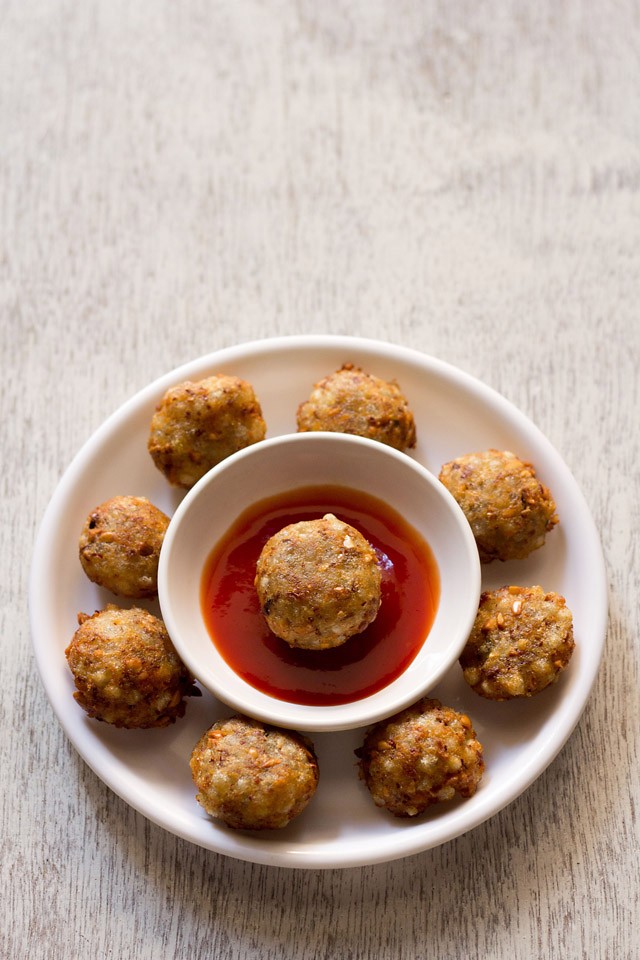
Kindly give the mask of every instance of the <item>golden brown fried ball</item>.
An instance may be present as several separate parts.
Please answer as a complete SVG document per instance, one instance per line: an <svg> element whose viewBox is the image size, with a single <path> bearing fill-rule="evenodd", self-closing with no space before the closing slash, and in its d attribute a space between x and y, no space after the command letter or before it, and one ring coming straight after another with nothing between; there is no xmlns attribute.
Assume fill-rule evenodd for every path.
<svg viewBox="0 0 640 960"><path fill-rule="evenodd" d="M284 527L267 541L257 562L255 584L262 611L271 631L291 646L319 650L341 645L350 637L364 630L376 617L381 601L381 573L375 552L361 532L328 513L322 519L298 522Z"/></svg>
<svg viewBox="0 0 640 960"><path fill-rule="evenodd" d="M490 449L484 452L468 454L443 465L439 478L456 500L465 514L474 534L481 561L487 563L497 559L505 561L524 558L544 544L546 534L558 521L555 504L548 489L539 481L532 465L521 460L511 452Z"/></svg>
<svg viewBox="0 0 640 960"><path fill-rule="evenodd" d="M432 804L453 799L457 795L467 798L474 794L484 771L483 750L477 739L471 722L467 716L441 704L438 700L423 698L412 706L377 724L368 732L362 748L356 752L360 759L360 772L376 805L384 808L397 817L412 817L422 813Z"/></svg>
<svg viewBox="0 0 640 960"><path fill-rule="evenodd" d="M460 659L466 681L479 695L492 700L504 700L516 697L530 697L556 681L561 671L567 666L574 648L572 615L563 597L555 593L547 593L539 586L526 587L505 586L496 590L482 593L474 626Z"/></svg>
<svg viewBox="0 0 640 960"><path fill-rule="evenodd" d="M197 799L209 815L236 829L272 829L283 828L302 812L316 791L319 775L317 761L311 742L297 733L265 725L246 717L237 715L229 719L218 721L199 740L192 753L190 763L193 779L198 790Z"/></svg>
<svg viewBox="0 0 640 960"><path fill-rule="evenodd" d="M195 382L186 381L168 390L157 407L152 419L148 447L155 464L173 485L189 488L216 464L243 448L264 439L266 428L260 405L250 384L236 377L220 374Z"/></svg>
<svg viewBox="0 0 640 960"><path fill-rule="evenodd" d="M73 696L90 717L121 727L132 728L164 727L185 713L184 697L200 694L187 670L178 656L162 621L141 608L122 609L112 604L92 615L78 614L79 626L65 652L77 689Z"/></svg>
<svg viewBox="0 0 640 960"><path fill-rule="evenodd" d="M151 598L157 596L157 575L160 551L169 520L167 516L144 497L116 496L106 501L94 509L87 518L82 529L79 546L79 555L82 566L89 579L116 594L131 598Z"/></svg>
<svg viewBox="0 0 640 960"><path fill-rule="evenodd" d="M326 431L352 434L376 440L402 451L415 446L416 434L414 418L406 399L395 381L388 382L365 372L349 362L336 372L316 383L308 400L300 404L297 414L298 432Z"/></svg>

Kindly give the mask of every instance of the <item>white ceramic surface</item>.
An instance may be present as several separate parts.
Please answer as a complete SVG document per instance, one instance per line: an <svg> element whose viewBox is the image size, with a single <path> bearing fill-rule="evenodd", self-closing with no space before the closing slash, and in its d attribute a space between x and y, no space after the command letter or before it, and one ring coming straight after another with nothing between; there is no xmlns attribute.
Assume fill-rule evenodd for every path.
<svg viewBox="0 0 640 960"><path fill-rule="evenodd" d="M546 768L574 729L589 695L601 661L607 614L606 580L599 538L581 491L558 453L530 420L496 392L456 368L415 351L377 341L349 337L305 336L252 342L202 357L162 376L115 412L79 451L62 478L43 517L33 555L30 584L32 638L38 669L53 709L77 750L104 782L146 817L192 842L227 855L268 864L305 868L357 866L407 856L454 838L492 816L522 792ZM555 497L560 521L543 548L524 561L483 567L483 589L507 583L539 584L562 593L573 612L577 647L570 665L556 685L531 700L498 704L482 700L466 687L458 667L452 667L433 691L442 701L469 714L485 750L487 769L478 793L469 800L435 807L418 819L399 822L374 806L356 774L353 751L362 741L361 729L313 735L322 773L318 791L306 811L284 831L258 835L235 833L209 820L196 802L187 761L194 743L211 722L230 711L208 694L189 703L185 717L167 730L123 731L89 720L72 698L73 684L64 655L80 610L93 611L113 599L86 579L77 560L77 541L84 517L99 502L118 493L143 494L171 514L181 499L154 467L145 447L153 408L168 387L186 378L196 379L217 371L238 374L253 383L262 405L270 436L294 432L296 405L308 395L312 383L349 360L380 376L398 380L416 416L419 439L413 457L436 474L443 462L470 451L492 446L508 448L532 461Z"/></svg>
<svg viewBox="0 0 640 960"><path fill-rule="evenodd" d="M202 684L226 704L263 721L305 731L337 731L365 725L406 707L432 688L457 659L471 629L478 606L480 587L480 565L473 535L461 509L441 483L418 462L378 442L341 434L306 433L283 435L252 446L221 463L198 482L178 507L163 542L158 581L160 605L165 624L183 661ZM242 679L227 663L212 642L202 615L200 596L201 575L211 550L245 509L264 499L314 484L347 487L373 496L389 505L429 543L440 575L440 600L427 641L407 669L390 684L370 696L349 703L332 706L314 706L284 701L263 693Z"/></svg>

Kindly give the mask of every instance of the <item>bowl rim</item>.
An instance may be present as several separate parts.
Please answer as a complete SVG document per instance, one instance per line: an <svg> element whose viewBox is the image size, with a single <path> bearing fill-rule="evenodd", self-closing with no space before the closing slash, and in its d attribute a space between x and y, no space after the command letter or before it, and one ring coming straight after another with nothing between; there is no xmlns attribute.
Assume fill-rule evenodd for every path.
<svg viewBox="0 0 640 960"><path fill-rule="evenodd" d="M158 570L158 598L163 620L178 654L197 681L226 706L267 724L307 732L333 732L366 726L393 715L427 695L458 658L475 621L481 589L481 564L472 531L461 508L443 484L427 468L407 454L375 440L350 434L324 431L283 434L260 441L226 458L205 474L186 494L176 509L165 534ZM224 659L211 640L215 660L233 673L241 692L226 689L223 681L202 672L200 663L176 617L169 572L174 549L185 520L203 496L210 495L211 486L247 459L252 459L282 446L312 447L323 443L345 448L366 450L373 456L386 457L402 470L409 470L427 484L446 507L460 532L468 589L460 604L468 604L459 631L424 682L402 686L406 671L420 656L420 652L401 674L387 685L369 696L342 704L321 706L301 704L269 696L240 677ZM232 526L237 516L261 499L249 498L245 506L227 521L225 532ZM386 503L385 498L374 491L362 491ZM334 485L356 489L355 485L338 480ZM388 506L402 517L402 509L390 502ZM296 484L294 479L291 490L308 484ZM213 541L208 548L209 553L218 541Z"/></svg>

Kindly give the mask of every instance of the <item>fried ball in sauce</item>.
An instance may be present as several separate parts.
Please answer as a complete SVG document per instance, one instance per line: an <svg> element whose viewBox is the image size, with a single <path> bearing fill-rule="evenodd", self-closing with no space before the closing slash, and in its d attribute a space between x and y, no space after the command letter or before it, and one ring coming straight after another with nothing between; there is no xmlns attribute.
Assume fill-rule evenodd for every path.
<svg viewBox="0 0 640 960"><path fill-rule="evenodd" d="M260 405L250 384L234 376L218 374L196 382L186 381L168 390L157 407L152 419L148 447L155 464L172 484L186 488L193 486L205 473L222 460L241 449L264 439L266 428Z"/></svg>
<svg viewBox="0 0 640 960"><path fill-rule="evenodd" d="M298 432L323 431L353 434L379 441L402 451L415 446L416 434L414 418L406 399L395 381L388 382L366 372L349 362L336 372L316 383L308 400L300 404L297 414Z"/></svg>
<svg viewBox="0 0 640 960"><path fill-rule="evenodd" d="M267 541L257 562L255 584L262 611L270 630L293 647L318 650L339 646L352 636L364 630L376 617L381 601L381 572L374 549L359 531L328 513L322 519L303 521L285 526Z"/></svg>
<svg viewBox="0 0 640 960"><path fill-rule="evenodd" d="M474 795L484 770L483 749L467 716L443 705L436 699L423 698L414 705L375 725L367 734L362 748L355 752L360 760L360 773L376 805L384 808L397 817L411 817L421 814L432 804L453 799L457 795L466 798Z"/></svg>
<svg viewBox="0 0 640 960"><path fill-rule="evenodd" d="M317 761L311 742L297 733L262 724L250 718L237 715L216 723L202 736L192 752L190 763L193 779L198 790L197 799L208 814L233 828L258 830L283 828L302 812L316 791L319 775Z"/></svg>
<svg viewBox="0 0 640 960"><path fill-rule="evenodd" d="M573 619L564 597L554 593L547 593L540 587L504 586L496 590L484 592L481 596L479 608L472 631L460 658L466 682L480 695L490 700L504 700L516 697L530 697L556 681L561 671L567 666L574 648Z"/></svg>
<svg viewBox="0 0 640 960"><path fill-rule="evenodd" d="M539 481L532 465L521 460L511 452L490 449L485 452L468 454L443 465L439 478L456 500L465 514L474 534L481 561L485 564L496 559L505 561L524 558L544 544L546 534L558 521L555 504L548 489Z"/></svg>
<svg viewBox="0 0 640 960"><path fill-rule="evenodd" d="M76 688L74 698L90 717L112 724L117 727L134 728L164 727L185 713L184 697L201 694L178 655L162 621L141 608L123 609L111 604L92 615L78 614L79 626L65 652L69 666L74 676Z"/></svg>
<svg viewBox="0 0 640 960"><path fill-rule="evenodd" d="M151 598L157 596L157 575L160 551L169 520L167 516L144 497L116 496L99 505L88 515L81 533L79 545L79 557L83 568L90 580L118 595L133 598Z"/></svg>

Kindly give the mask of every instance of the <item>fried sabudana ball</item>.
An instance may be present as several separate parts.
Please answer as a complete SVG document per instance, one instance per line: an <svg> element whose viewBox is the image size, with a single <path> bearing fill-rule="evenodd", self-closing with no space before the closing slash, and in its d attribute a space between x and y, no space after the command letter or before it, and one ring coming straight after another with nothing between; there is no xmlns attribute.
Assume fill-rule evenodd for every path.
<svg viewBox="0 0 640 960"><path fill-rule="evenodd" d="M318 520L302 521L286 526L271 537L264 546L257 563L255 585L263 614L271 631L293 647L318 650L339 646L352 636L364 630L376 617L381 601L381 572L374 549L359 531L330 514Z"/></svg>
<svg viewBox="0 0 640 960"><path fill-rule="evenodd" d="M297 733L266 725L244 716L237 715L216 723L200 738L191 755L190 765L194 782L198 790L197 799L208 814L233 828L258 830L283 828L302 812L315 792L319 777L317 760L311 742Z"/></svg>
<svg viewBox="0 0 640 960"><path fill-rule="evenodd" d="M467 716L441 704L439 700L423 698L414 705L375 725L367 734L362 748L356 752L360 762L360 773L376 805L384 808L397 817L411 817L421 814L432 804L453 799L457 795L466 798L474 794L484 771L483 749Z"/></svg>
<svg viewBox="0 0 640 960"><path fill-rule="evenodd" d="M160 550L170 518L144 497L116 496L99 505L87 517L81 533L79 545L79 557L83 568L90 580L118 595L130 598L154 598L157 594L157 576Z"/></svg>
<svg viewBox="0 0 640 960"><path fill-rule="evenodd" d="M351 363L347 363L339 370L316 383L308 400L300 404L297 413L297 427L299 432L324 431L353 434L379 441L401 451L414 447L416 442L416 432L414 418L406 399L395 381L388 382L366 372Z"/></svg>
<svg viewBox="0 0 640 960"><path fill-rule="evenodd" d="M155 464L171 483L188 489L215 465L239 450L264 439L266 432L266 426L258 400L251 385L238 377L218 374L196 382L186 381L168 390L157 407L152 419L148 444L148 448Z"/></svg>
<svg viewBox="0 0 640 960"><path fill-rule="evenodd" d="M117 727L134 728L164 727L185 713L184 697L201 694L186 668L180 659L161 620L141 608L123 609L111 604L92 615L78 614L79 626L65 652L69 666L74 676L76 688L74 698L90 717L112 724Z"/></svg>
<svg viewBox="0 0 640 960"><path fill-rule="evenodd" d="M555 504L548 489L539 481L532 465L523 461L511 452L491 449L484 452L468 454L443 465L439 478L460 505L473 531L481 561L485 564L496 559L505 561L524 558L544 544L546 534L558 521Z"/></svg>
<svg viewBox="0 0 640 960"><path fill-rule="evenodd" d="M481 594L479 609L469 638L459 660L466 681L479 695L492 700L503 700L519 697L530 697L556 681L561 671L567 666L574 648L573 619L564 597L554 593L547 593L540 587L506 586Z"/></svg>

